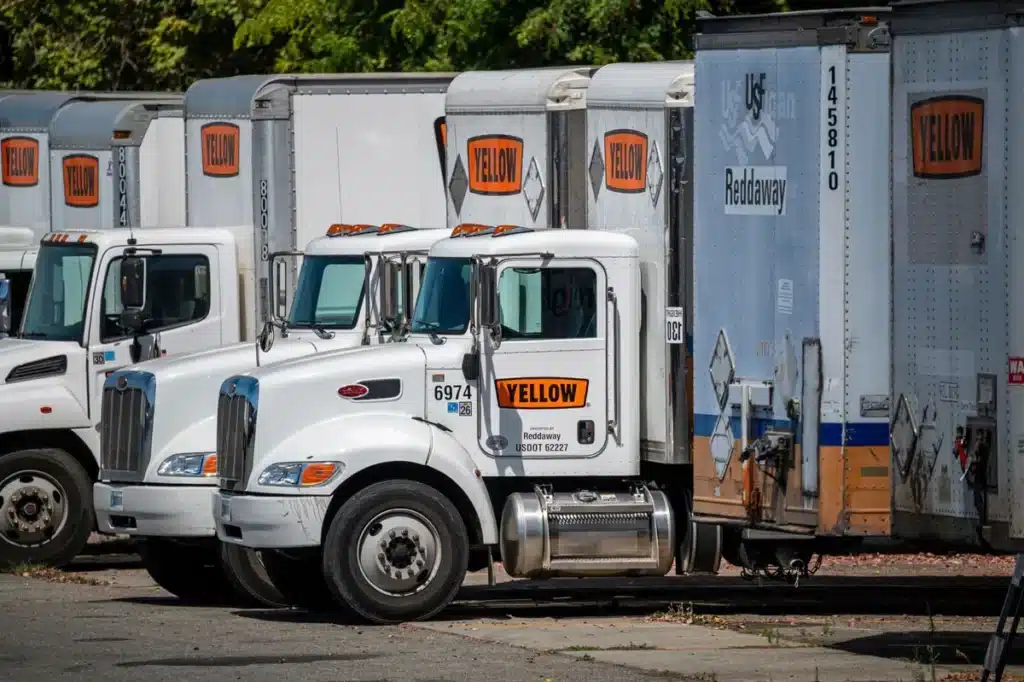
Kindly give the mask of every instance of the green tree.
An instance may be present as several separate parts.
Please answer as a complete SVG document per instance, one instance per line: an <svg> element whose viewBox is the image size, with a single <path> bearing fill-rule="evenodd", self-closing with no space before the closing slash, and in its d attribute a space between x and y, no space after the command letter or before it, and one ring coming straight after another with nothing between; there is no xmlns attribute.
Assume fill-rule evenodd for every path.
<svg viewBox="0 0 1024 682"><path fill-rule="evenodd" d="M1 86L46 89L133 90L183 90L198 78L272 69L275 44L270 43L251 49L234 49L233 37L244 18L240 0L15 0L0 0L0 38L4 39L3 53L9 57L2 70L5 76Z"/></svg>

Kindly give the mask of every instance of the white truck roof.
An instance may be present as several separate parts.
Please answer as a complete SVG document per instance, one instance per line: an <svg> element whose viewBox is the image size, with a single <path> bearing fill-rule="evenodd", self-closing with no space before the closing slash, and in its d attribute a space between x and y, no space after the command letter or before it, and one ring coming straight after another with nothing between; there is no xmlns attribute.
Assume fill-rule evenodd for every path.
<svg viewBox="0 0 1024 682"><path fill-rule="evenodd" d="M27 228L10 226L0 226L0 250L6 251L19 250L28 250L32 249L37 245L34 233L31 229Z"/></svg>
<svg viewBox="0 0 1024 682"><path fill-rule="evenodd" d="M374 230L363 234L341 232L334 236L326 235L310 242L305 249L305 255L336 255L340 253L349 253L360 254L368 252L426 250L439 240L446 238L451 232L445 228L425 229L413 229L396 229L382 234Z"/></svg>
<svg viewBox="0 0 1024 682"><path fill-rule="evenodd" d="M134 237L138 240L141 247L156 244L169 244L234 243L238 241L240 234L245 235L251 232L251 225L236 228L224 227L208 228L175 226L177 227L149 227L133 229L115 228L111 229L70 231L49 233L43 237L42 243L68 243L75 242L96 244L101 248L127 244L129 238Z"/></svg>
<svg viewBox="0 0 1024 682"><path fill-rule="evenodd" d="M513 254L533 254L550 253L559 258L638 258L639 250L636 240L630 236L618 233L577 230L512 228L506 233L494 228L463 236L454 236L434 244L429 253L429 257L452 258L467 258L475 255L494 256Z"/></svg>

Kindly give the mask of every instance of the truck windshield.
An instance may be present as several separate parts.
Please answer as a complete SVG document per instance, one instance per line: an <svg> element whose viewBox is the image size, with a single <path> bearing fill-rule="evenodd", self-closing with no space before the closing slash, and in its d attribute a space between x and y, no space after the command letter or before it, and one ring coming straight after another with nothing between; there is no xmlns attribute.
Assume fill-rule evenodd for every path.
<svg viewBox="0 0 1024 682"><path fill-rule="evenodd" d="M467 258L428 258L423 277L411 324L411 333L463 334L468 326L469 314L469 292L471 273L471 261Z"/></svg>
<svg viewBox="0 0 1024 682"><path fill-rule="evenodd" d="M305 256L303 260L295 296L288 322L289 327L319 327L327 329L351 329L355 326L364 293L365 263L363 256Z"/></svg>
<svg viewBox="0 0 1024 682"><path fill-rule="evenodd" d="M39 249L28 300L22 322L21 333L22 338L62 341L77 341L84 344L84 322L90 284L97 252L96 244L68 244L44 245Z"/></svg>

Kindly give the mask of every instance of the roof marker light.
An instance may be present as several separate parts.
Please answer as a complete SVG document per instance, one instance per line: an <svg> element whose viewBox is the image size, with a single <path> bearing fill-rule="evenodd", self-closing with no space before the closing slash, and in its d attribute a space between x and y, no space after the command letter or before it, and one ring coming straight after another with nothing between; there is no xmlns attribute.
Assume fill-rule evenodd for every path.
<svg viewBox="0 0 1024 682"><path fill-rule="evenodd" d="M517 225L507 224L497 226L494 231L492 236L495 237L512 234L525 233L534 232L533 228Z"/></svg>
<svg viewBox="0 0 1024 682"><path fill-rule="evenodd" d="M449 237L461 237L478 235L491 233L495 229L491 226L480 224L468 223L464 223L455 227Z"/></svg>

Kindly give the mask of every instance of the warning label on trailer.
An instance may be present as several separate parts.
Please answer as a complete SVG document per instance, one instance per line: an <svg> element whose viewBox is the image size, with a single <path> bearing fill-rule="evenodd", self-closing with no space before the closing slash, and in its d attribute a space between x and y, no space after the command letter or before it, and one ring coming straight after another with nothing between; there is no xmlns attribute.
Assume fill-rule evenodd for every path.
<svg viewBox="0 0 1024 682"><path fill-rule="evenodd" d="M212 123L202 126L200 135L202 163L202 170L205 175L213 177L233 177L239 175L239 159L240 143L239 126L228 123Z"/></svg>
<svg viewBox="0 0 1024 682"><path fill-rule="evenodd" d="M982 170L982 157L984 114L984 102L981 98L957 95L944 95L917 101L911 105L911 127L913 158L913 173L916 177L935 179L962 178L980 174Z"/></svg>
<svg viewBox="0 0 1024 682"><path fill-rule="evenodd" d="M0 142L0 167L2 171L0 178L4 185L18 187L28 187L37 185L39 178L39 144L36 139L27 137L8 137Z"/></svg>
<svg viewBox="0 0 1024 682"><path fill-rule="evenodd" d="M1009 357L1008 362L1008 383L1012 385L1024 385L1024 357Z"/></svg>
<svg viewBox="0 0 1024 682"><path fill-rule="evenodd" d="M97 157L91 155L75 154L64 157L62 163L64 196L66 205L77 208L91 208L99 205L99 162Z"/></svg>
<svg viewBox="0 0 1024 682"><path fill-rule="evenodd" d="M506 135L484 135L470 138L467 143L467 151L469 171L468 183L470 192L481 195L516 195L522 190L523 140L517 137Z"/></svg>
<svg viewBox="0 0 1024 682"><path fill-rule="evenodd" d="M585 407L589 384L589 379L569 378L529 377L495 380L498 406L507 409L565 409Z"/></svg>
<svg viewBox="0 0 1024 682"><path fill-rule="evenodd" d="M783 166L732 166L725 169L725 214L733 215L785 216L785 206L787 183L787 168Z"/></svg>

